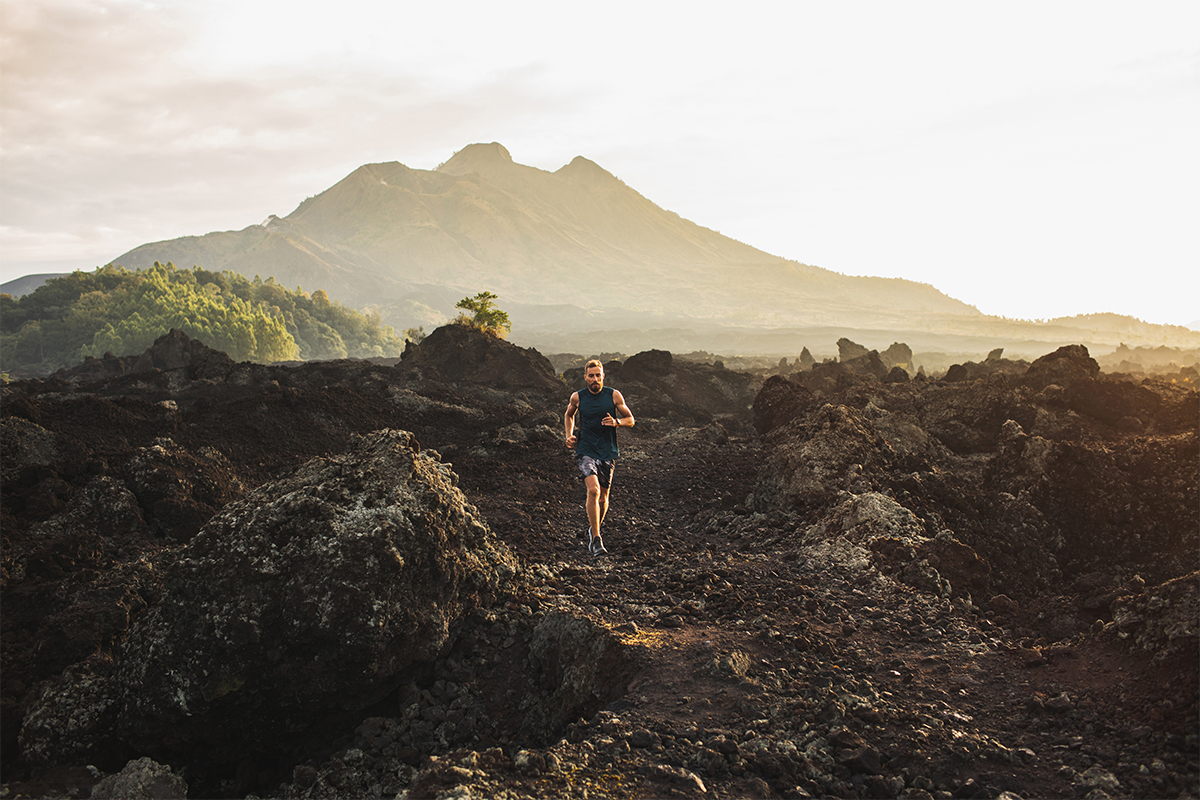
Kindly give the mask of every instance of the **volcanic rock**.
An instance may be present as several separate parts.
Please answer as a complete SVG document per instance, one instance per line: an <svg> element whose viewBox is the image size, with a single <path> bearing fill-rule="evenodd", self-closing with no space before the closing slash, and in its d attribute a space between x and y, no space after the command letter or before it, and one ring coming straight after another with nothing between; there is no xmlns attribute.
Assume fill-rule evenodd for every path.
<svg viewBox="0 0 1200 800"><path fill-rule="evenodd" d="M148 758L142 758L129 762L118 774L101 780L93 788L91 796L94 800L172 800L187 797L188 791L187 783L169 768Z"/></svg>
<svg viewBox="0 0 1200 800"><path fill-rule="evenodd" d="M543 676L547 685L554 687L552 697L538 707L546 717L527 720L526 724L530 733L558 729L571 720L592 715L602 706L601 699L615 694L614 689L627 683L632 674L631 665L622 653L617 639L607 630L584 616L553 611L532 632L529 645L530 659Z"/></svg>
<svg viewBox="0 0 1200 800"><path fill-rule="evenodd" d="M813 403L812 393L805 387L780 376L771 376L765 382L754 398L753 407L753 425L760 434L764 434L790 421L810 409Z"/></svg>
<svg viewBox="0 0 1200 800"><path fill-rule="evenodd" d="M1082 777L1093 767L1113 776L1123 797L1189 797L1195 785L1197 745L1196 392L1192 383L1085 376L1039 387L1006 370L954 384L921 379L893 384L835 363L770 381L653 352L605 367L640 419L623 434L618 486L605 529L610 558L592 559L581 542L582 495L559 422L569 387L515 388L443 378L453 359L421 368L416 348L396 367L351 360L293 365L241 364L198 380L183 366L119 375L84 387L57 378L3 386L3 762L8 796L87 795L96 779L147 756L187 777L193 796L350 797L699 795L861 797L1069 796L1111 791ZM460 344L480 375L496 342L469 331ZM418 441L455 460L452 471Z"/></svg>
<svg viewBox="0 0 1200 800"><path fill-rule="evenodd" d="M1067 386L1078 378L1096 378L1100 371L1098 363L1090 356L1086 347L1082 345L1068 345L1035 360L1027 370L1024 381L1036 389L1042 389L1052 384Z"/></svg>
<svg viewBox="0 0 1200 800"><path fill-rule="evenodd" d="M827 405L772 432L776 444L760 470L754 494L755 508L761 511L784 510L829 502L838 491L851 488L861 477L864 470L874 467L881 459L881 442L873 426L859 411L843 406Z"/></svg>
<svg viewBox="0 0 1200 800"><path fill-rule="evenodd" d="M1085 442L1057 442L1025 434L1016 421L1007 422L998 454L987 467L988 487L1022 497L1038 508L1063 535L1064 547L1060 557L1077 575L1095 571L1112 562L1140 565L1148 579L1158 583L1194 567L1200 533L1195 522L1200 500L1194 473L1199 451L1195 432L1152 438L1136 438L1108 444Z"/></svg>
<svg viewBox="0 0 1200 800"><path fill-rule="evenodd" d="M246 747L268 752L290 736L307 732L315 720L366 707L399 684L412 663L432 659L447 645L451 623L511 581L516 563L454 486L455 476L433 453L420 451L411 433L382 430L361 439L347 455L314 460L289 477L264 486L214 517L188 546L162 561L166 596L131 629L112 679L111 705L116 708L119 737L141 752L170 754L183 743L229 754ZM68 712L74 702L69 690L34 708L27 721L23 741L42 759L53 759L56 711Z"/></svg>
<svg viewBox="0 0 1200 800"><path fill-rule="evenodd" d="M177 329L171 329L168 333L158 338L150 348L136 356L116 357L107 352L101 360L89 356L79 366L57 371L51 377L73 384L92 383L127 374L157 371L167 372L186 368L188 377L192 379L221 379L234 367L234 362L224 353L208 347L198 340L193 339Z"/></svg>
<svg viewBox="0 0 1200 800"><path fill-rule="evenodd" d="M913 353L910 347L904 343L895 342L880 354L881 358L888 367L896 367L898 366L907 370L911 369L913 364Z"/></svg>
<svg viewBox="0 0 1200 800"><path fill-rule="evenodd" d="M867 348L848 339L843 337L837 341L837 344L839 353L838 360L843 363L866 356L871 352Z"/></svg>
<svg viewBox="0 0 1200 800"><path fill-rule="evenodd" d="M536 350L518 347L502 339L485 334L470 325L451 324L437 328L417 345L406 347L401 364L404 370L417 372L425 378L444 382L477 385L509 391L528 390L562 394L563 387L550 362Z"/></svg>

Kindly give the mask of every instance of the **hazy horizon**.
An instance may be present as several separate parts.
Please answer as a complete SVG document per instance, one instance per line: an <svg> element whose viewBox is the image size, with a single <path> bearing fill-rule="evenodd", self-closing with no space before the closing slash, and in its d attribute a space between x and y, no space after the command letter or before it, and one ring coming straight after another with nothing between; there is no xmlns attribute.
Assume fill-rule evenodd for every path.
<svg viewBox="0 0 1200 800"><path fill-rule="evenodd" d="M1069 3L986 6L922 2L902 5L766 3L746 8L698 7L687 17L668 4L618 4L602 16L546 3L403 8L347 1L333 14L276 2L135 3L128 0L0 0L0 183L0 279L98 266L143 243L244 227L290 211L367 162L394 161L430 170L470 143L500 141L518 162L553 171L583 154L665 209L775 255L851 275L898 277L926 283L989 314L1030 320L1108 312L1184 326L1200 319L1200 236L1195 231L1200 196L1197 7L1194 3Z"/></svg>

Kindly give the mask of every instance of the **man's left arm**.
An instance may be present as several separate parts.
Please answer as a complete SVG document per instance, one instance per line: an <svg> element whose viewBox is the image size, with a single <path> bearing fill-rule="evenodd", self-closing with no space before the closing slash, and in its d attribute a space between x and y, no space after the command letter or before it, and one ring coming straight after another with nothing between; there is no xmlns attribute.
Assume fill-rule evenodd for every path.
<svg viewBox="0 0 1200 800"><path fill-rule="evenodd" d="M631 427L635 425L634 416L625 401L622 394L614 389L613 398L617 413L616 422L618 427Z"/></svg>

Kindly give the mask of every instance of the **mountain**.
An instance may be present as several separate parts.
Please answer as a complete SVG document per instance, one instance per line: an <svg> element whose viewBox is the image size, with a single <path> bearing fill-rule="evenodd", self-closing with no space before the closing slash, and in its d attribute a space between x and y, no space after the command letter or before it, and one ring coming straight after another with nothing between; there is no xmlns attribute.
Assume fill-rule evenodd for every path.
<svg viewBox="0 0 1200 800"><path fill-rule="evenodd" d="M435 327L454 315L457 300L480 291L494 292L513 321L513 339L546 352L631 352L651 348L795 356L806 346L819 357L836 354L835 341L843 336L880 351L897 341L944 354L947 364L1002 348L1014 356L1031 358L1065 344L1082 343L1101 353L1121 345L1198 347L1200 334L1180 326L1151 325L1126 316L1102 314L1035 322L988 316L926 284L901 279L849 276L774 256L664 210L582 155L553 173L517 163L500 143L468 145L435 170L416 170L396 162L363 165L325 191L302 202L292 213L241 229L145 244L112 260L132 270L159 261L275 278L282 286L326 290L331 297L353 308L375 310L398 331L417 326Z"/></svg>
<svg viewBox="0 0 1200 800"><path fill-rule="evenodd" d="M61 277L70 273L41 273L27 275L0 283L0 293L7 294L15 298L23 296L32 292L50 280Z"/></svg>
<svg viewBox="0 0 1200 800"><path fill-rule="evenodd" d="M324 192L304 201L291 214L240 230L146 244L120 256L113 261L131 269L160 261L274 277L283 285L325 289L334 297L352 305L376 304L389 322L400 327L420 321L422 308L448 311L462 295L486 289L499 295L504 305L522 307L531 321L587 313L637 322L647 319L707 320L746 325L852 325L856 327L888 327L920 315L978 318L979 311L924 284L901 280L847 276L777 257L698 225L658 206L582 155L553 173L516 163L502 144L470 144L435 170L417 170L396 162L364 165Z"/></svg>

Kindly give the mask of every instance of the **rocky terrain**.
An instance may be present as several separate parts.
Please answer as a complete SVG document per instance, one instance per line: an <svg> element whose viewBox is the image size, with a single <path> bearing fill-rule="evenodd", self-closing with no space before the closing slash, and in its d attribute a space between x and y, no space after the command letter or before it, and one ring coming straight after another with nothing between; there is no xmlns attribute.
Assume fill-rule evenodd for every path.
<svg viewBox="0 0 1200 800"><path fill-rule="evenodd" d="M623 435L603 560L586 555L582 490L561 434L562 412L579 371L559 377L542 354L447 325L393 363L346 361L270 366L239 363L173 332L140 357L94 359L44 380L15 381L2 389L2 797L603 797L1136 798L1200 796L1197 393L1194 372L1171 379L1105 375L1083 347L1065 347L1027 364L994 356L938 377L912 376L875 351L765 378L647 350L606 368L638 419Z"/></svg>

